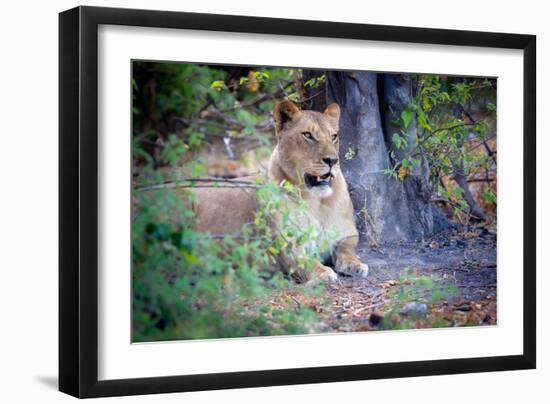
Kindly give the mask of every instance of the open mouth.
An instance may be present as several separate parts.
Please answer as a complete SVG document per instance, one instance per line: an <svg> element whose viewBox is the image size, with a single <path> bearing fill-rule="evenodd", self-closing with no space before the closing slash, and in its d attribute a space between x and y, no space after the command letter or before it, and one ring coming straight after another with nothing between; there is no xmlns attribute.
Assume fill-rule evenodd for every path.
<svg viewBox="0 0 550 404"><path fill-rule="evenodd" d="M329 172L321 176L317 176L309 174L304 174L304 178L306 186L309 188L317 187L322 186L330 186L334 177L332 173L330 172Z"/></svg>

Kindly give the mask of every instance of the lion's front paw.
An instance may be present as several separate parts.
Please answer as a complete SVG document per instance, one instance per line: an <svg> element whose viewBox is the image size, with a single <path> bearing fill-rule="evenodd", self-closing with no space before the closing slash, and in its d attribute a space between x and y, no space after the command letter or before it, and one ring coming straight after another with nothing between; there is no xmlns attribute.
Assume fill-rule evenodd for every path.
<svg viewBox="0 0 550 404"><path fill-rule="evenodd" d="M301 283L317 284L334 282L338 280L338 276L335 271L331 268L326 266L319 263L316 263L313 268L312 271L298 270L292 273L292 277L296 282Z"/></svg>
<svg viewBox="0 0 550 404"><path fill-rule="evenodd" d="M344 260L336 266L336 271L345 274L364 278L368 277L369 269L367 265L358 260Z"/></svg>
<svg viewBox="0 0 550 404"><path fill-rule="evenodd" d="M334 282L338 280L338 276L332 268L319 264L314 267L313 271L313 275L311 281L316 282L323 282L327 283Z"/></svg>

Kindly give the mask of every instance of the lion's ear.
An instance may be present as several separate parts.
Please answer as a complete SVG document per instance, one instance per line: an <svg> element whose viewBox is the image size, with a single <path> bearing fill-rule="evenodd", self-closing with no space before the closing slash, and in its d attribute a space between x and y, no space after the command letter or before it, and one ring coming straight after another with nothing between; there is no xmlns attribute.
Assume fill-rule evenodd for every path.
<svg viewBox="0 0 550 404"><path fill-rule="evenodd" d="M332 103L325 109L324 114L326 115L333 119L338 120L339 120L340 114L340 109L339 105L335 103Z"/></svg>
<svg viewBox="0 0 550 404"><path fill-rule="evenodd" d="M275 107L273 111L273 116L275 124L276 133L278 133L300 116L301 112L299 108L292 101L288 100L281 100Z"/></svg>

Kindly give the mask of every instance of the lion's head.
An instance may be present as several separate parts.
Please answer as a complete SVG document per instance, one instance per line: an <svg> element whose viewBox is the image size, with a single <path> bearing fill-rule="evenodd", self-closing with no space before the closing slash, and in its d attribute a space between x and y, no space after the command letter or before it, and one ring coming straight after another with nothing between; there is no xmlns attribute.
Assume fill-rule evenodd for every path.
<svg viewBox="0 0 550 404"><path fill-rule="evenodd" d="M340 110L339 106L334 103L328 106L323 113L307 110L300 110L292 101L284 100L277 104L273 112L277 142L277 164L279 169L283 171L284 177L294 184L307 188L310 193L322 198L332 195L332 187L335 177L340 174L338 160L339 141L338 137Z"/></svg>

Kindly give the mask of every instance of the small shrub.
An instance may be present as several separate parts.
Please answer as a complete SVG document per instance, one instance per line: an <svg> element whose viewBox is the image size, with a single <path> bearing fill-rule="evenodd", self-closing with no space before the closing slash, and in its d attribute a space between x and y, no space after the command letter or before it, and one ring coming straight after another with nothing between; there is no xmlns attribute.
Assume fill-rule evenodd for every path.
<svg viewBox="0 0 550 404"><path fill-rule="evenodd" d="M133 317L133 340L137 342L182 339L198 339L308 333L317 331L317 313L313 310L279 298L277 308L271 306L272 299L296 288L295 283L278 272L264 271L274 266L279 254L300 250L304 253L297 256L296 267L288 268L291 275L296 270L309 271L312 267L312 259L320 256L320 251L328 247L331 238L321 233L309 222L306 204L299 199L298 191L288 183L282 187L268 183L256 182L259 206L253 226L244 226L239 234L216 237L194 231L195 216L192 209L193 195L188 187L155 187L134 191L132 239ZM302 287L301 293L317 297L322 295L323 286ZM150 182L153 177L159 184L164 182L161 175L149 168L143 172L151 178L141 182ZM280 226L276 232L273 226L274 221L280 219Z"/></svg>

